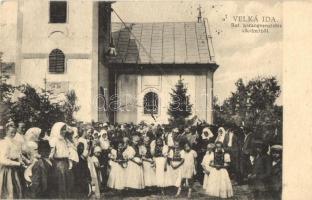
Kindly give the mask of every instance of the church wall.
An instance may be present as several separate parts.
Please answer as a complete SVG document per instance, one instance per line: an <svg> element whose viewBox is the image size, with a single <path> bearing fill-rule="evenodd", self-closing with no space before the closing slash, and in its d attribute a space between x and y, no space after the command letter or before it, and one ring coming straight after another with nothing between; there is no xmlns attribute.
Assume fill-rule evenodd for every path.
<svg viewBox="0 0 312 200"><path fill-rule="evenodd" d="M117 81L117 88L118 104L117 117L116 121L122 123L137 122L137 103L136 101L138 85L138 79L137 75L133 74L123 74L118 76Z"/></svg>
<svg viewBox="0 0 312 200"><path fill-rule="evenodd" d="M144 121L148 123L168 123L168 115L167 113L171 99L170 93L180 78L179 75L169 73L165 75L155 74L147 74L133 75L126 74L120 75L117 81L117 89L119 96L119 105L128 105L127 109L123 109L122 112L118 111L116 122L130 122L139 123L140 121ZM201 74L187 74L181 75L183 81L188 89L187 93L190 97L190 103L193 105L192 110L192 116L197 115L199 119L207 121L208 123L212 123L212 112L210 103L212 100L212 93L210 89L212 85L212 77L213 73L202 72ZM153 115L149 114L144 114L144 106L143 108L144 96L149 92L155 92L159 98L159 107L158 114ZM133 85L137 85L137 90L133 89ZM136 76L137 82L134 80ZM133 116L136 111L135 116Z"/></svg>
<svg viewBox="0 0 312 200"><path fill-rule="evenodd" d="M78 120L82 120L88 122L92 120L98 121L97 103L98 89L98 52L97 48L98 28L97 2L81 0L67 0L67 22L54 24L49 22L49 1L35 0L20 0L19 5L18 22L20 25L17 30L21 36L17 38L18 46L17 50L19 61L16 62L16 84L24 83L28 83L36 87L44 87L44 77L49 85L57 84L64 90L74 89L78 98L78 103L81 107L76 116ZM56 48L62 50L65 55L65 74L50 74L48 68L48 61L49 53Z"/></svg>

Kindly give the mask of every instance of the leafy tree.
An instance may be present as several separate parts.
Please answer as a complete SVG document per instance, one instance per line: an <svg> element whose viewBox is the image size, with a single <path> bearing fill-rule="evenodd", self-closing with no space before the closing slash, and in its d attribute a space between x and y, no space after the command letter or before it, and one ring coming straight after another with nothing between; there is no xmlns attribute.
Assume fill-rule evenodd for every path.
<svg viewBox="0 0 312 200"><path fill-rule="evenodd" d="M39 127L45 130L49 130L55 122L62 121L69 123L75 121L73 114L79 110L79 106L76 105L76 101L77 97L74 91L70 91L66 96L65 102L58 102L54 103L50 101L48 91L37 92L35 88L27 84L16 87L14 91L13 98L11 98L8 116L6 117L12 119L16 123L22 121L25 123L27 128L34 127Z"/></svg>
<svg viewBox="0 0 312 200"><path fill-rule="evenodd" d="M225 100L222 105L218 105L215 98L214 105L214 119L216 124L223 126L230 125L243 126L254 131L259 138L264 138L268 134L276 134L277 130L281 135L282 125L282 107L275 104L276 99L280 96L281 90L275 77L259 77L249 81L246 85L241 78L235 83L236 91L232 93L230 97Z"/></svg>
<svg viewBox="0 0 312 200"><path fill-rule="evenodd" d="M184 83L181 78L176 85L174 89L172 89L172 93L170 93L171 97L171 101L169 105L168 113L170 117L169 118L169 122L172 124L177 124L181 125L185 124L188 117L191 116L192 112L192 104L190 104L189 96L187 94L187 89Z"/></svg>

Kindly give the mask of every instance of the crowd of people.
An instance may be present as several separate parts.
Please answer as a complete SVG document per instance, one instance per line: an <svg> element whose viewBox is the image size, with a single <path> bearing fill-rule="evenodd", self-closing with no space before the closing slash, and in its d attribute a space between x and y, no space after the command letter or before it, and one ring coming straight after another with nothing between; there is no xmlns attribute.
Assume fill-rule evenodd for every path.
<svg viewBox="0 0 312 200"><path fill-rule="evenodd" d="M132 124L121 124L99 123L95 126L90 124L66 124L62 122L56 122L49 131L44 131L37 127L30 128L26 131L25 123L21 122L17 124L10 122L4 126L5 136L0 142L0 199L13 198L86 198L93 197L98 198L107 191L113 190L115 192L129 195L148 190L165 194L168 187L176 187L176 197L182 195L181 190L186 189L188 198L192 196L194 182L199 182L207 195L223 198L233 197L233 185L249 184L255 199L281 199L282 183L282 145L274 144L274 140L266 140L257 138L251 129L233 126L223 127L215 127L204 123L188 126L179 126L148 124L142 122L136 125Z"/></svg>

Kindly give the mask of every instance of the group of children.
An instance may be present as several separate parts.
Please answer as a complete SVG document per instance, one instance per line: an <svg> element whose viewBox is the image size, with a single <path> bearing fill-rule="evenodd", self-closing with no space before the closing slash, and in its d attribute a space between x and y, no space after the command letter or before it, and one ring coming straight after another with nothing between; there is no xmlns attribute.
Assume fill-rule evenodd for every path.
<svg viewBox="0 0 312 200"><path fill-rule="evenodd" d="M175 140L174 145L169 147L161 137L157 137L152 142L149 137L145 136L141 144L139 135L134 135L131 142L126 144L122 141L118 142L114 146L109 155L110 159L110 171L107 186L116 190L131 189L139 189L157 187L160 189L162 194L164 194L165 188L173 186L177 188L176 197L180 196L182 187L186 186L188 190L187 196L191 198L192 189L194 182L194 176L196 175L197 155L196 151L192 150L191 144L187 141L181 141ZM205 178L203 187L208 195L225 198L232 197L233 193L231 182L226 168L230 161L229 154L225 153L221 142L215 144L209 143L207 152L201 164L202 164L205 174Z"/></svg>

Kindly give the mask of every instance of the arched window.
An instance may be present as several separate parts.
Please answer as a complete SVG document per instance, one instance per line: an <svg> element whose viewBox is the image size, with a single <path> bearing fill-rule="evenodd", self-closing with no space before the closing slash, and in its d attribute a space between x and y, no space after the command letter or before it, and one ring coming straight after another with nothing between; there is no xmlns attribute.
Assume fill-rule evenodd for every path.
<svg viewBox="0 0 312 200"><path fill-rule="evenodd" d="M53 49L49 56L49 72L52 73L64 73L65 69L65 56L63 52L62 51L58 49Z"/></svg>
<svg viewBox="0 0 312 200"><path fill-rule="evenodd" d="M147 92L149 93L145 94L144 99L144 114L158 114L158 102L159 104L158 95L156 93L152 92Z"/></svg>

